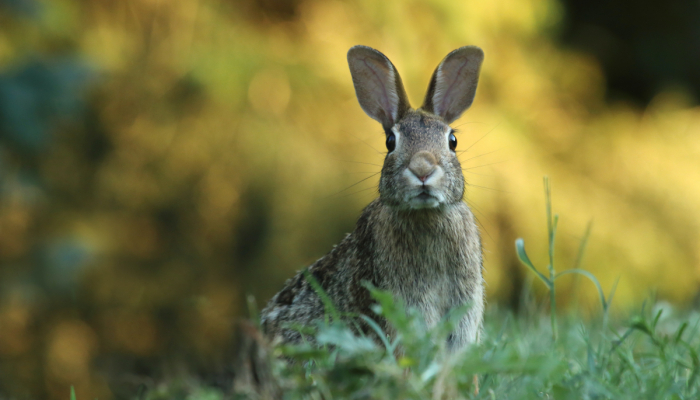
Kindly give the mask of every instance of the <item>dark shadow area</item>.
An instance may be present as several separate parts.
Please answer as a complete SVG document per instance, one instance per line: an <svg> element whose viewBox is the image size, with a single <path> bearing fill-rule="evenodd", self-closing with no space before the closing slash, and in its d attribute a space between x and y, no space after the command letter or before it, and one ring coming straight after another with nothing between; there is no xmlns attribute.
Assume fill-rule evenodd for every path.
<svg viewBox="0 0 700 400"><path fill-rule="evenodd" d="M661 2L650 0L562 0L566 16L561 27L561 43L593 55L600 61L606 78L607 96L610 100L619 99L632 100L643 105L648 103L660 90L671 88L685 88L697 103L700 98L700 2L692 0L672 0Z"/></svg>

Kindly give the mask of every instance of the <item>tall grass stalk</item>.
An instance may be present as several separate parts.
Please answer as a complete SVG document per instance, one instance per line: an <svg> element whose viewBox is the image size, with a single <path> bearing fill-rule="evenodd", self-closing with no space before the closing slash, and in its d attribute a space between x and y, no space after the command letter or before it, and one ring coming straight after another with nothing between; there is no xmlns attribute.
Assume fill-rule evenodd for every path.
<svg viewBox="0 0 700 400"><path fill-rule="evenodd" d="M552 336L553 341L556 341L558 337L558 331L556 315L556 288L555 283L558 278L564 275L571 274L576 274L585 276L596 286L603 311L603 327L607 326L608 320L609 309L617 284L617 280L613 287L607 299L597 278L588 271L579 268L589 239L591 228L590 221L579 246L579 253L573 268L557 273L555 267L554 258L555 240L559 217L557 213L552 216L551 187L549 179L546 175L544 178L544 186L546 202L546 209L548 233L548 248L549 262L547 266L549 277L539 272L527 255L524 245L524 239L518 238L515 242L517 255L521 262L531 270L545 285L549 291L550 299L550 317Z"/></svg>

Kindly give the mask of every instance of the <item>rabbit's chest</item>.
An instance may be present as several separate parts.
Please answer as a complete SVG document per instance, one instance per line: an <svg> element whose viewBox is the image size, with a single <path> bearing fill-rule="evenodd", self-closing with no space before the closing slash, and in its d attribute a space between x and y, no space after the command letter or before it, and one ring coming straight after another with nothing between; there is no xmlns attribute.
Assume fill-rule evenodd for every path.
<svg viewBox="0 0 700 400"><path fill-rule="evenodd" d="M392 293L403 300L407 307L413 307L419 309L424 316L428 326L433 326L452 308L463 304L469 301L469 287L474 286L470 281L476 279L469 272L474 269L466 256L466 250L450 245L445 245L445 240L440 245L423 241L414 243L404 243L405 247L399 252L383 257L385 284Z"/></svg>
<svg viewBox="0 0 700 400"><path fill-rule="evenodd" d="M462 286L462 279L457 278L461 260L455 257L447 257L443 254L436 254L416 253L409 257L405 257L396 260L388 266L393 273L388 276L387 286L394 295L400 297L405 303L407 307L415 307L422 311L429 326L437 322L450 308L454 307Z"/></svg>
<svg viewBox="0 0 700 400"><path fill-rule="evenodd" d="M395 220L377 230L376 251L373 263L382 282L381 286L390 291L395 296L402 299L408 307L418 308L423 314L429 326L434 325L452 308L471 302L478 303L483 302L483 280L481 272L481 246L476 227L473 223L471 214L465 205L460 205L432 220Z"/></svg>

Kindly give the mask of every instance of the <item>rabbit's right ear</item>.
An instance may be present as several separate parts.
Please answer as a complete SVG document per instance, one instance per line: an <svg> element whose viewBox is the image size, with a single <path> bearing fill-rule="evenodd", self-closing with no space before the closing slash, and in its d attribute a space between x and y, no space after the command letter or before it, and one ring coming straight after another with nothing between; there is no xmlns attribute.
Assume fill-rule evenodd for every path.
<svg viewBox="0 0 700 400"><path fill-rule="evenodd" d="M403 116L410 107L400 76L389 59L380 52L369 47L360 45L350 48L347 57L357 97L362 108L368 115L382 124L385 130L391 129Z"/></svg>

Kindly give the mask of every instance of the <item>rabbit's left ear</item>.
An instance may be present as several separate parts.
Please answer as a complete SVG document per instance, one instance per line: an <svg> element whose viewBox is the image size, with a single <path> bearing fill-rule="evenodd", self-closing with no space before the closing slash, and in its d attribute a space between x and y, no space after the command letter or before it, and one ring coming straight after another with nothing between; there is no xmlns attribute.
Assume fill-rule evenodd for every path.
<svg viewBox="0 0 700 400"><path fill-rule="evenodd" d="M484 52L477 46L466 46L450 52L437 67L431 79L422 109L441 117L449 124L458 118L464 111L470 107L474 99L479 78L480 68L484 58Z"/></svg>

